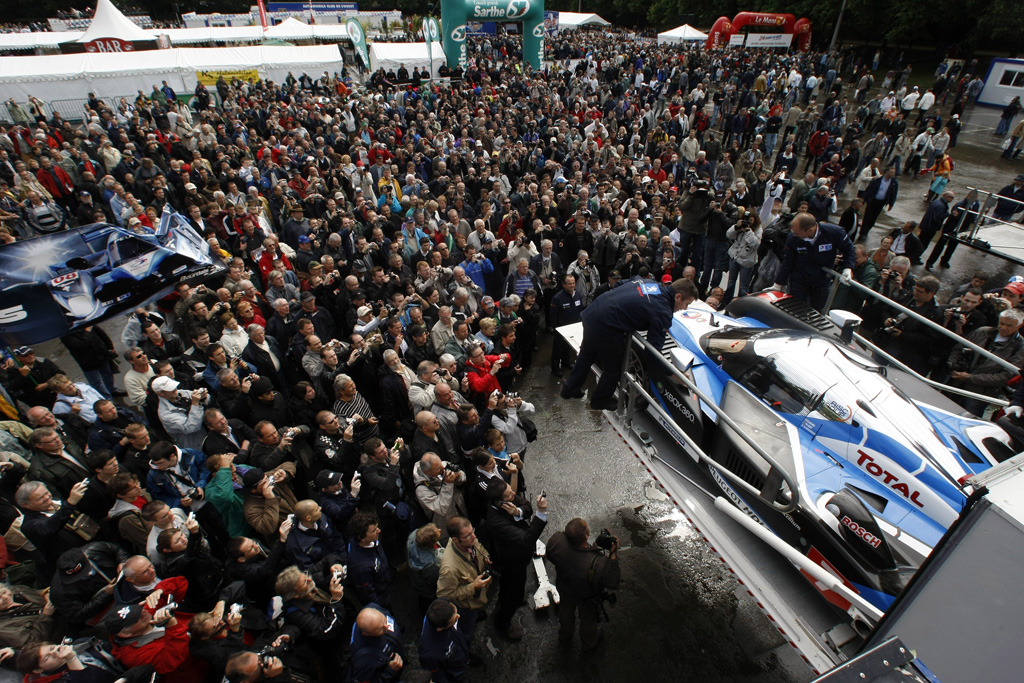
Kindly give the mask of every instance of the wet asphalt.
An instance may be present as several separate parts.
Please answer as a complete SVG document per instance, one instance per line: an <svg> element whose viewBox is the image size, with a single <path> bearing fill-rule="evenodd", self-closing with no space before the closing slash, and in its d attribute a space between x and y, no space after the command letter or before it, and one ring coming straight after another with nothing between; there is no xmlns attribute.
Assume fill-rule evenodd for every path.
<svg viewBox="0 0 1024 683"><path fill-rule="evenodd" d="M577 638L571 646L559 646L555 608L535 612L525 604L519 613L527 636L513 644L494 631L492 619L480 625L474 648L485 660L486 668L471 669L468 680L507 683L526 681L562 682L681 681L782 683L811 680L812 672L791 656L779 655L782 640L710 548L683 519L601 413L587 410L584 402L559 399L559 381L547 369L547 336L544 344L520 387L521 394L536 405L540 439L529 447L525 471L533 494L546 489L550 504L549 523L542 540L577 516L587 519L594 536L606 526L621 539L622 584L616 605L611 607L602 647L582 654ZM969 108L957 148L950 150L956 165L949 187L961 198L969 185L996 191L1024 169L1024 163L999 160L1001 139L992 135L999 116L998 109ZM949 269L935 270L943 283L940 300L979 269L990 273L990 287L1001 283L1018 270L1007 261L960 246ZM927 191L928 180L901 180L900 196L892 212L883 215L868 239L868 247L876 246L887 228L896 228L905 220L919 220L927 207L921 195ZM407 663L414 666L419 622L405 574L398 574L395 603L408 596L411 609L397 607L396 614L408 641ZM38 345L39 354L54 359L79 381L82 373L58 341ZM122 320L103 324L113 339L119 338ZM841 212L853 195L852 190L839 202ZM528 596L537 588L531 572Z"/></svg>

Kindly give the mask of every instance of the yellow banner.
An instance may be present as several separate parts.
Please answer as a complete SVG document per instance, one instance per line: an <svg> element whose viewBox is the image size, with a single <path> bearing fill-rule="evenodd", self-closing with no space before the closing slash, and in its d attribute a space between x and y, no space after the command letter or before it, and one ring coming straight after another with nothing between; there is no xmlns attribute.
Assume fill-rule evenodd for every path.
<svg viewBox="0 0 1024 683"><path fill-rule="evenodd" d="M233 70L205 70L196 72L197 80L207 86L214 86L221 75L229 83L235 78L245 81L259 81L258 69L235 69Z"/></svg>

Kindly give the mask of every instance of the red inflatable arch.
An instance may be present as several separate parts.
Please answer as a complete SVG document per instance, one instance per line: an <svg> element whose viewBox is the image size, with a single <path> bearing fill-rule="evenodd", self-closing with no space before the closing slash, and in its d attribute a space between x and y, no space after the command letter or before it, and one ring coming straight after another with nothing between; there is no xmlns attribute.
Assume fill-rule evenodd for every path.
<svg viewBox="0 0 1024 683"><path fill-rule="evenodd" d="M791 14L783 14L752 12L741 12L731 21L726 17L720 17L711 28L705 48L710 49L727 45L731 36L736 34L746 26L778 27L782 29L782 33L795 35L798 49L803 52L809 50L811 39L811 26L809 20L805 18L798 20Z"/></svg>

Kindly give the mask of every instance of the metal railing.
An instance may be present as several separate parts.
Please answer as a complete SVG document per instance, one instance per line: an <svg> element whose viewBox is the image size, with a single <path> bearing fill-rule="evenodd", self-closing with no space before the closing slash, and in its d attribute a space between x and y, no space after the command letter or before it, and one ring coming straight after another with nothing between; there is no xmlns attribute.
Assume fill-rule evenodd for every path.
<svg viewBox="0 0 1024 683"><path fill-rule="evenodd" d="M849 282L843 283L840 273L823 266L823 270L834 277L824 311L827 315L840 285L844 284L870 296L892 308L897 309L908 316L951 339L957 344L968 348L1016 374L1020 373L1021 369L1013 364L950 330L928 319L851 278ZM1002 406L1008 405L1008 401L980 394L939 382L923 376L895 358L859 334L855 334L854 338L860 343L902 370L910 373L934 388L947 392Z"/></svg>
<svg viewBox="0 0 1024 683"><path fill-rule="evenodd" d="M897 309L934 330L950 338L959 344L969 348L1002 366L1019 374L1020 368L982 347L971 342L950 330L909 309L895 301L852 279L844 283L840 274L830 268L822 267L826 272L834 276L828 302L823 312L827 313L830 307L831 299L834 299L834 293L842 283L852 287L857 290L867 294L889 306Z"/></svg>
<svg viewBox="0 0 1024 683"><path fill-rule="evenodd" d="M708 456L686 431L678 426L675 420L654 399L648 400L648 409L654 410L662 420L677 426L674 436L682 437L693 456L703 463L713 468L726 477L735 485L774 507L777 511L788 514L796 510L799 503L799 489L796 482L789 473L708 396L691 380L662 355L660 350L635 332L631 338L630 351L637 345L657 362L661 363L672 377L694 394L728 427L759 455L771 468L765 479L766 485L775 485L775 490L771 492L757 488L719 462ZM624 354L622 373L620 380L620 401L625 401L627 423L631 422L637 391L649 397L645 388L629 369L630 352ZM788 501L782 505L778 499L783 483L788 487Z"/></svg>
<svg viewBox="0 0 1024 683"><path fill-rule="evenodd" d="M1019 230L1024 229L1020 222L1009 221L993 216L996 207L1001 201L1017 205L1011 216L1024 212L1024 202L988 191L968 186L968 190L978 193L980 199L984 197L977 212L964 212L957 228L957 235L968 231L967 237L959 237L960 241L968 243L978 238L978 233L981 228L998 224Z"/></svg>
<svg viewBox="0 0 1024 683"><path fill-rule="evenodd" d="M54 112L58 112L64 120L71 122L84 121L86 112L85 107L89 100L85 98L43 101L43 111L49 121ZM103 102L116 112L119 101L123 97L133 103L137 94L100 97L96 98ZM13 123L13 119L8 110L5 102L0 108L0 122L7 124ZM31 102L17 102L29 115L33 122L34 118L31 114Z"/></svg>

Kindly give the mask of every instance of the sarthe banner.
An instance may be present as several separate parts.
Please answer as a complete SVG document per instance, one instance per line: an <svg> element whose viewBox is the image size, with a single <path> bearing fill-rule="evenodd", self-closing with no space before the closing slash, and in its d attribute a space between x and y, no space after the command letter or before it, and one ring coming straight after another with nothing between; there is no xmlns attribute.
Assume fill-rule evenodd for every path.
<svg viewBox="0 0 1024 683"><path fill-rule="evenodd" d="M360 22L355 19L349 19L345 24L348 36L366 69L370 69L370 63L365 32Z"/></svg>
<svg viewBox="0 0 1024 683"><path fill-rule="evenodd" d="M427 47L428 59L432 62L433 58L432 52L432 43L441 41L440 28L438 21L435 17L431 16L426 18L424 25L424 39Z"/></svg>
<svg viewBox="0 0 1024 683"><path fill-rule="evenodd" d="M169 294L178 282L200 282L225 271L226 267L181 215L166 207L156 233L138 233L109 224L97 224L0 246L0 344L10 346L33 344L60 337L72 331L130 311Z"/></svg>

